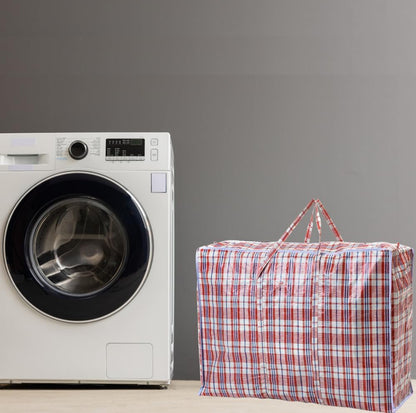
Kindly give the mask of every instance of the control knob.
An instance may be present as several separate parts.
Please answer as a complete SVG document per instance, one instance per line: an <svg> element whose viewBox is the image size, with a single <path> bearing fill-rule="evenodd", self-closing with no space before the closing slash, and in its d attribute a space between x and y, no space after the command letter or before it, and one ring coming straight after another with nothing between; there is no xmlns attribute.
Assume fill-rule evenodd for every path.
<svg viewBox="0 0 416 413"><path fill-rule="evenodd" d="M88 147L86 143L82 141L78 140L71 143L68 150L69 154L72 158L76 160L80 160L86 157L88 153Z"/></svg>

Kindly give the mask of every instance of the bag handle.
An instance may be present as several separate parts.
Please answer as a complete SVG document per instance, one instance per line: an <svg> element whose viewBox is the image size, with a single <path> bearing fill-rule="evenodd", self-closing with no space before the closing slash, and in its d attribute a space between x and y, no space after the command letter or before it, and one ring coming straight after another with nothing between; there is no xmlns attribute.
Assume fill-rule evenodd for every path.
<svg viewBox="0 0 416 413"><path fill-rule="evenodd" d="M321 220L319 212L319 208L315 205L315 206L312 211L308 225L305 235L304 242L306 243L310 243L311 236L313 229L313 227L314 217L316 224L319 235L319 244L321 241L321 237L322 233L321 228Z"/></svg>
<svg viewBox="0 0 416 413"><path fill-rule="evenodd" d="M333 221L319 199L312 199L287 229L279 240L272 244L269 248L265 257L258 267L256 274L256 279L260 276L271 259L281 244L286 241L310 208L314 205L315 207L310 219L305 237L305 242L309 242L313 226L313 216L314 214L319 234L319 242L321 242L321 222L319 214L319 210L322 212L328 225L334 234L338 241L343 242L343 240Z"/></svg>
<svg viewBox="0 0 416 413"><path fill-rule="evenodd" d="M314 204L316 210L319 214L318 208L322 212L328 225L332 231L339 242L344 242L340 234L333 221L330 217L328 213L319 199L312 199L291 224L286 230L277 242L280 243L285 242L292 233L307 212ZM319 233L321 228L320 219L319 215L315 215L317 216L316 221ZM305 240L307 239L309 226L308 224L307 234L306 232ZM312 229L309 231L311 233ZM310 233L309 238L310 240Z"/></svg>

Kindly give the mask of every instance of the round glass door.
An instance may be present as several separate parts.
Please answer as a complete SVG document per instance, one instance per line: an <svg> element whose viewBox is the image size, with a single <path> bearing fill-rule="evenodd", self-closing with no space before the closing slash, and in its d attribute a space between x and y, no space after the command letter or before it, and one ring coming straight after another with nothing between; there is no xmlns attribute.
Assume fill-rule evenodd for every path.
<svg viewBox="0 0 416 413"><path fill-rule="evenodd" d="M29 257L32 267L40 282L46 283L60 293L78 296L83 296L96 293L107 287L116 279L123 267L127 254L127 237L123 227L116 215L101 202L86 196L57 202L43 212L34 224L29 233Z"/></svg>
<svg viewBox="0 0 416 413"><path fill-rule="evenodd" d="M81 322L99 319L112 314L128 303L138 292L145 281L150 267L152 252L151 234L147 218L139 202L121 185L100 175L89 173L68 173L54 176L39 183L24 195L13 210L6 228L4 246L7 270L14 285L25 300L36 309L49 316L67 321Z"/></svg>

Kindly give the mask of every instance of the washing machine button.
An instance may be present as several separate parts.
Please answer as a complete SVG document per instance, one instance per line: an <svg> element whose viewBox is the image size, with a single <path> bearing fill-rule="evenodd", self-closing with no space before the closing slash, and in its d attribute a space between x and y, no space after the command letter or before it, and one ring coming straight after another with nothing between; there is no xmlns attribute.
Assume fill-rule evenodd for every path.
<svg viewBox="0 0 416 413"><path fill-rule="evenodd" d="M72 158L76 160L80 160L86 157L88 153L88 147L86 143L82 141L78 140L71 143L68 149L69 154Z"/></svg>
<svg viewBox="0 0 416 413"><path fill-rule="evenodd" d="M151 157L150 155L151 161L157 161L158 159L158 149L153 148L152 150L151 148Z"/></svg>

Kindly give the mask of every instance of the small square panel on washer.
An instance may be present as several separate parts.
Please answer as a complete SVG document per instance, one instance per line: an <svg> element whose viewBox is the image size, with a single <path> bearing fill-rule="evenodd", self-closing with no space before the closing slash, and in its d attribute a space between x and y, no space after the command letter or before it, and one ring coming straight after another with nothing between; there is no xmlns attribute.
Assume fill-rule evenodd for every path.
<svg viewBox="0 0 416 413"><path fill-rule="evenodd" d="M165 173L152 173L151 176L151 192L154 193L166 193L167 191L167 174Z"/></svg>
<svg viewBox="0 0 416 413"><path fill-rule="evenodd" d="M111 379L148 379L152 377L153 373L153 352L152 345L148 343L111 343L107 345L106 353L107 373L107 377Z"/></svg>

